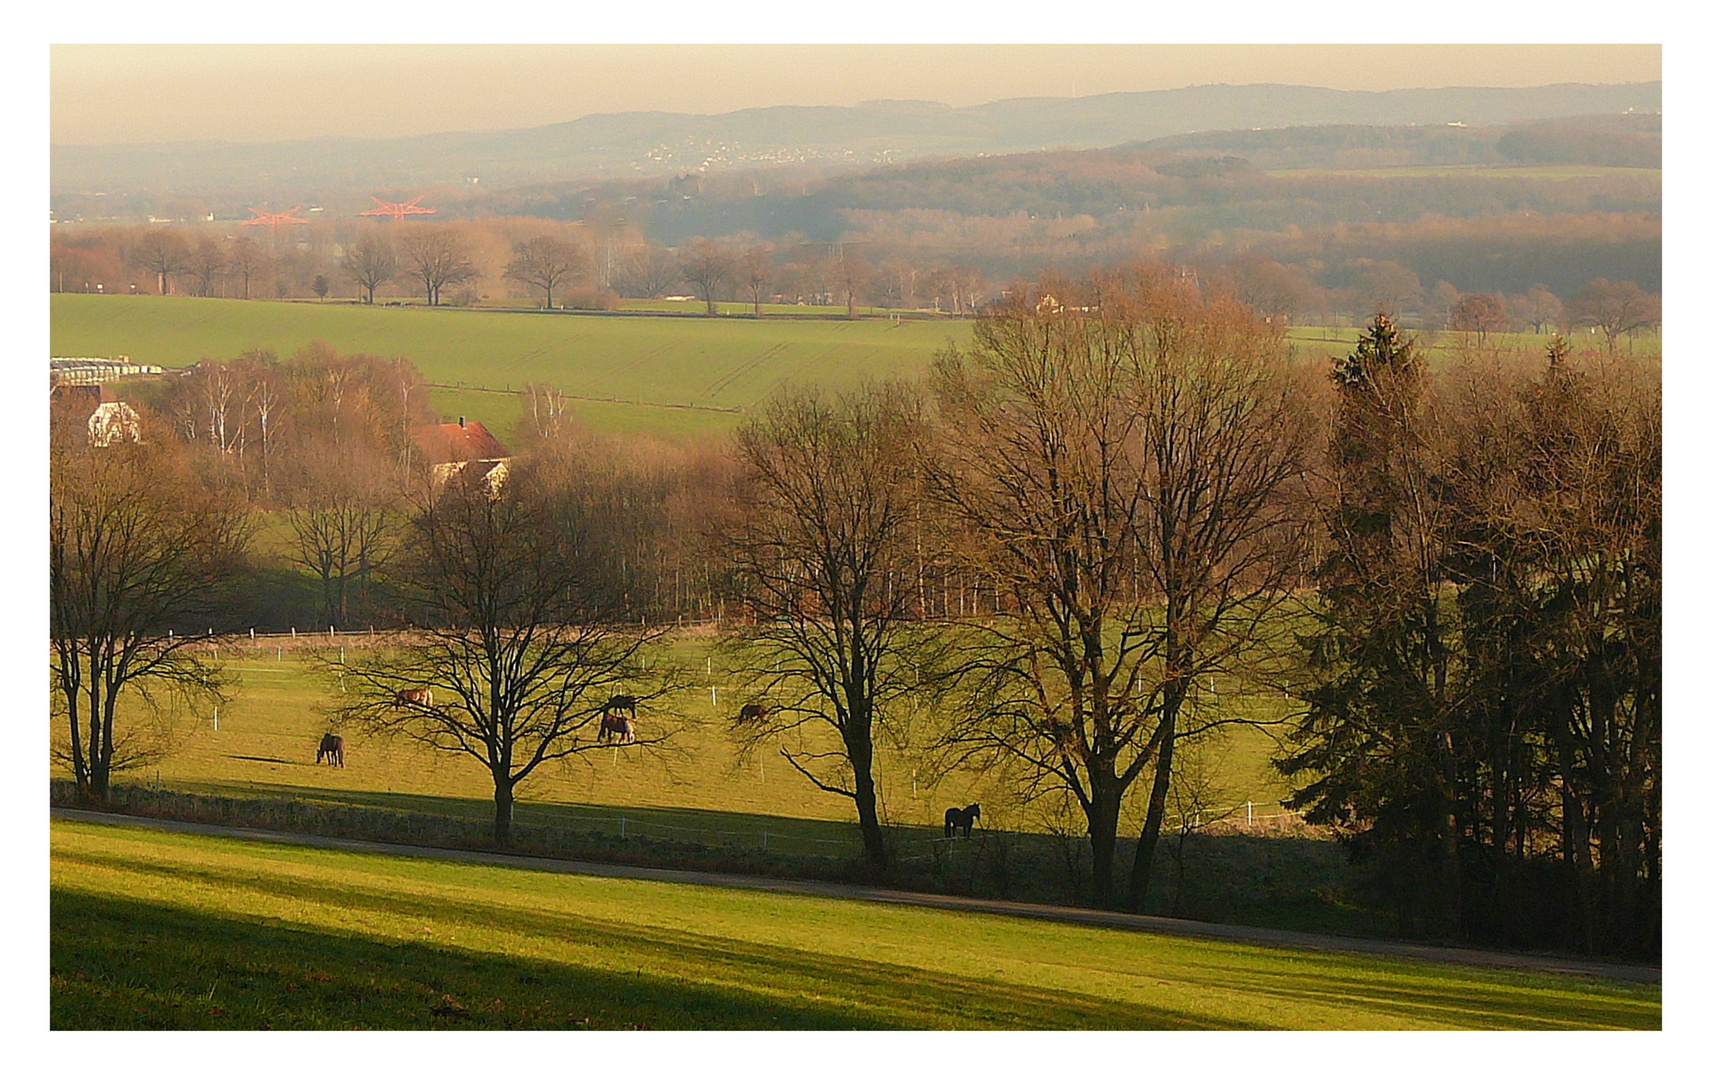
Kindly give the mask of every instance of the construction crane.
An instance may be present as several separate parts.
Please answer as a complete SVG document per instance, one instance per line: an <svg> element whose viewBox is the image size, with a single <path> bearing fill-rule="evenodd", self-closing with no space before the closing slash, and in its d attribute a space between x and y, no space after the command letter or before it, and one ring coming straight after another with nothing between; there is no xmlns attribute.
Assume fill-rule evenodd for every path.
<svg viewBox="0 0 1711 1080"><path fill-rule="evenodd" d="M404 202L388 202L371 195L371 200L376 203L375 207L361 212L359 216L382 217L389 217L396 221L410 215L436 214L437 210L417 205L426 195L419 195L414 199Z"/></svg>
<svg viewBox="0 0 1711 1080"><path fill-rule="evenodd" d="M295 224L308 224L307 220L294 216L296 211L301 209L301 204L283 212L265 212L252 207L249 211L256 216L243 224L251 226L263 226L272 229L277 229L280 225Z"/></svg>

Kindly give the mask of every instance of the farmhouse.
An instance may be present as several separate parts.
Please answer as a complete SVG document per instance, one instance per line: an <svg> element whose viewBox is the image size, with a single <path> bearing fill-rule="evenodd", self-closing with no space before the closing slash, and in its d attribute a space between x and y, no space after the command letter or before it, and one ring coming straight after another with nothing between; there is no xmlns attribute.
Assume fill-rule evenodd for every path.
<svg viewBox="0 0 1711 1080"><path fill-rule="evenodd" d="M414 435L415 444L422 453L431 470L433 484L437 487L470 470L492 490L503 483L508 470L509 452L483 424L460 416L455 424L434 425L418 428Z"/></svg>
<svg viewBox="0 0 1711 1080"><path fill-rule="evenodd" d="M141 442L140 417L131 406L121 401L110 401L98 405L88 420L88 431L91 444L98 447L107 447L123 441Z"/></svg>

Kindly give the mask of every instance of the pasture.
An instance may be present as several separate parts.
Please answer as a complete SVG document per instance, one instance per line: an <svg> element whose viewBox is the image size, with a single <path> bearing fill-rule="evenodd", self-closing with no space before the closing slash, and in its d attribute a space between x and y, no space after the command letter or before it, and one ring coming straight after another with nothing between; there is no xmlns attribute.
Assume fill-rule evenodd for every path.
<svg viewBox="0 0 1711 1080"><path fill-rule="evenodd" d="M433 404L446 416L471 415L503 434L524 412L518 393L529 383L549 385L577 398L574 407L589 427L618 432L643 430L677 437L728 430L751 408L787 381L848 387L863 377L910 376L924 372L935 352L951 341L967 341L967 322L705 318L675 315L599 315L556 312L240 301L178 297L112 297L57 293L51 299L51 345L54 356L127 355L139 363L181 368L204 358L231 358L253 348L271 349L283 358L318 339L343 352L408 357L433 385Z"/></svg>
<svg viewBox="0 0 1711 1080"><path fill-rule="evenodd" d="M668 640L650 660L693 673L695 686L671 699L642 709L639 721L645 735L664 726L675 730L671 743L657 750L640 747L604 748L540 770L518 789L517 823L757 847L764 832L769 849L849 856L859 851L851 801L816 789L772 749L742 761L726 731L740 703L730 675L712 653L713 637L685 632ZM230 795L255 794L348 802L491 821L491 779L471 758L434 752L415 743L345 731L347 767L341 770L313 764L338 685L315 670L316 653L372 648L364 634L304 635L297 639L230 640L217 657L230 681L231 698L217 717L180 717L171 730L172 752L157 767L126 778L175 790ZM881 753L878 774L884 818L895 825L937 832L946 806L982 801L987 829L1039 829L1041 817L1008 803L1002 778L958 772L932 784L924 728L912 734L916 749ZM1208 760L1229 803L1271 803L1287 792L1269 762L1274 742L1266 731L1242 728L1217 745ZM1124 831L1138 832L1138 819Z"/></svg>
<svg viewBox="0 0 1711 1080"><path fill-rule="evenodd" d="M728 432L757 404L785 383L849 387L863 377L915 377L926 373L934 353L949 343L968 344L972 324L966 321L815 318L749 319L736 304L721 307L729 317L704 318L695 302L650 302L635 314L613 315L482 308L474 309L206 299L53 294L50 299L52 353L59 356L127 355L139 363L181 368L205 358L232 358L252 348L271 349L283 358L317 339L343 352L407 357L432 385L432 404L447 419L462 415L481 420L503 438L526 416L526 385L549 385L570 395L575 413L591 430L689 439ZM1302 361L1319 364L1352 348L1360 329L1302 325L1288 331ZM1493 334L1489 343L1500 348L1543 350L1545 335ZM1461 334L1424 335L1428 354L1447 354L1457 347ZM1639 354L1657 356L1660 338L1653 332L1631 342ZM1584 331L1574 337L1579 347L1597 349L1598 342ZM799 314L799 309L778 305L777 314Z"/></svg>
<svg viewBox="0 0 1711 1080"><path fill-rule="evenodd" d="M1417 961L1263 947L852 901L574 875L158 833L149 829L57 822L51 832L51 1025L62 1028L631 1028L760 1029L1611 1028L1661 1028L1661 987L1464 968Z"/></svg>

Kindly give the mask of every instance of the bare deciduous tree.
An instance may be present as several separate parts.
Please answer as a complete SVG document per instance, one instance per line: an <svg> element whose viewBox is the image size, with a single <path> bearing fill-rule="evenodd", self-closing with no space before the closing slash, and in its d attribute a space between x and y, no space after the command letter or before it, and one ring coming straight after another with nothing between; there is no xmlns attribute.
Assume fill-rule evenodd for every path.
<svg viewBox="0 0 1711 1080"><path fill-rule="evenodd" d="M1482 345L1488 334L1505 329L1509 322L1509 314L1503 297L1495 294L1477 293L1465 293L1460 295L1449 311L1448 329L1475 334Z"/></svg>
<svg viewBox="0 0 1711 1080"><path fill-rule="evenodd" d="M1661 322L1661 301L1657 296L1644 292L1633 281L1613 282L1600 278L1583 286L1565 308L1564 318L1573 326L1596 329L1604 335L1606 351L1613 355L1620 336L1656 326Z"/></svg>
<svg viewBox="0 0 1711 1080"><path fill-rule="evenodd" d="M934 491L976 538L972 553L1012 597L1009 611L982 624L983 652L972 665L972 696L945 741L959 761L1011 760L1031 770L1030 795L1067 788L1087 818L1098 902L1113 904L1117 826L1126 793L1150 768L1154 779L1131 879L1131 902L1145 896L1177 742L1239 719L1194 707L1200 683L1237 667L1281 598L1296 529L1281 492L1302 470L1303 424L1282 367L1281 339L1233 302L1203 302L1186 282L1144 276L1101 285L1098 311L1060 297L1055 309L1020 296L1005 309L983 315L970 352L950 351L935 364L935 382L945 420L956 432L931 462Z"/></svg>
<svg viewBox="0 0 1711 1080"><path fill-rule="evenodd" d="M50 676L55 708L67 720L69 739L56 753L70 765L82 799L105 802L114 772L150 762L160 752L133 725L119 724L120 711L163 706L169 698L220 696L221 676L194 651L206 641L207 621L219 612L216 591L237 571L249 534L248 517L234 500L203 490L156 441L120 440L107 447L90 446L78 423L56 432L50 460Z"/></svg>
<svg viewBox="0 0 1711 1080"><path fill-rule="evenodd" d="M735 668L744 676L751 702L767 705L763 718L736 723L733 730L746 750L795 735L798 746L781 745L782 756L816 787L854 801L867 857L874 865L885 861L874 763L882 734L896 735L911 698L922 689L917 663L931 669L932 629L907 617L911 591L898 586L914 563L914 529L919 517L919 470L912 452L920 431L920 405L912 391L888 384L832 398L810 389L777 397L737 436L737 453L746 473L739 488L741 513L725 537L741 596L754 622L730 639Z"/></svg>
<svg viewBox="0 0 1711 1080"><path fill-rule="evenodd" d="M398 256L393 244L377 232L371 232L347 247L342 262L343 269L366 294L366 303L373 304L375 290L398 274Z"/></svg>
<svg viewBox="0 0 1711 1080"><path fill-rule="evenodd" d="M401 575L414 591L422 642L354 659L339 668L348 696L337 717L371 732L396 732L442 751L470 755L487 770L493 782L495 842L509 844L516 788L544 764L598 749L603 706L618 693L645 703L675 689L659 670L643 670L643 651L659 634L620 626L621 590L613 588L615 554L602 539L600 522L537 468L518 464L498 489L469 472L450 481L423 506L413 525ZM630 746L655 746L669 738L669 730L643 727ZM431 702L405 692L429 690Z"/></svg>
<svg viewBox="0 0 1711 1080"><path fill-rule="evenodd" d="M750 246L743 253L738 265L738 275L743 285L748 292L753 306L753 314L758 319L761 315L761 303L767 286L773 277L772 252L771 245Z"/></svg>
<svg viewBox="0 0 1711 1080"><path fill-rule="evenodd" d="M230 272L242 278L244 285L244 300L251 300L251 286L252 278L264 272L267 265L267 260L259 245L247 237L238 237L229 248L227 266Z"/></svg>
<svg viewBox="0 0 1711 1080"><path fill-rule="evenodd" d="M353 592L365 593L373 578L390 562L403 527L398 485L382 455L368 447L338 449L320 442L298 449L296 494L285 516L293 538L289 558L319 581L322 594L322 615L327 625L349 627Z"/></svg>
<svg viewBox="0 0 1711 1080"><path fill-rule="evenodd" d="M630 250L622 257L616 286L623 295L640 298L652 298L665 294L681 279L676 257L666 248L656 245L644 245Z"/></svg>
<svg viewBox="0 0 1711 1080"><path fill-rule="evenodd" d="M562 283L573 280L588 269L588 254L582 247L550 235L542 235L514 245L513 256L504 273L505 277L544 291L546 308L551 309L553 290Z"/></svg>
<svg viewBox="0 0 1711 1080"><path fill-rule="evenodd" d="M157 290L160 295L168 295L172 276L183 271L188 264L190 252L188 245L179 233L165 229L158 229L143 235L129 253L130 261L136 266L154 273L157 277Z"/></svg>
<svg viewBox="0 0 1711 1080"><path fill-rule="evenodd" d="M1531 327L1534 333L1542 334L1546 326L1555 326L1563 315L1563 305L1561 300L1543 285L1535 284L1524 293L1513 294L1507 298L1507 307L1517 321Z"/></svg>
<svg viewBox="0 0 1711 1080"><path fill-rule="evenodd" d="M443 288L472 280L480 275L472 260L467 245L451 228L428 227L408 233L399 245L403 261L411 275L422 283L426 300L430 306L439 306Z"/></svg>
<svg viewBox="0 0 1711 1080"><path fill-rule="evenodd" d="M680 252L678 262L681 276L699 292L705 304L708 315L717 315L717 294L734 272L733 261L729 252L721 243L697 237L688 241Z"/></svg>
<svg viewBox="0 0 1711 1080"><path fill-rule="evenodd" d="M210 237L203 237L189 253L186 266L195 283L195 294L202 297L212 296L216 282L221 278L227 267L226 255L218 242Z"/></svg>

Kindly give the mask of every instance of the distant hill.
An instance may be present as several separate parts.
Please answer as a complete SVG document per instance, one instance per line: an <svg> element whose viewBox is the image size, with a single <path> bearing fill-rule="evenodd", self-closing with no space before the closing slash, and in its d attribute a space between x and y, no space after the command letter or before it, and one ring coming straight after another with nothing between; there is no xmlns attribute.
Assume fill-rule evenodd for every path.
<svg viewBox="0 0 1711 1080"><path fill-rule="evenodd" d="M142 198L198 199L213 204L262 200L340 201L372 191L451 184L487 187L794 166L826 170L855 170L929 157L958 157L1108 147L1200 132L1284 128L1303 125L1436 126L1458 123L1472 127L1626 112L1660 112L1661 82L1610 85L1564 84L1525 88L1454 88L1364 92L1281 85L1215 85L1076 98L1013 99L959 109L931 102L878 101L851 107L774 107L707 116L653 112L593 115L558 125L510 131L441 134L388 140L325 139L282 143L190 143L52 147L50 192L56 196L102 192L115 208Z"/></svg>

